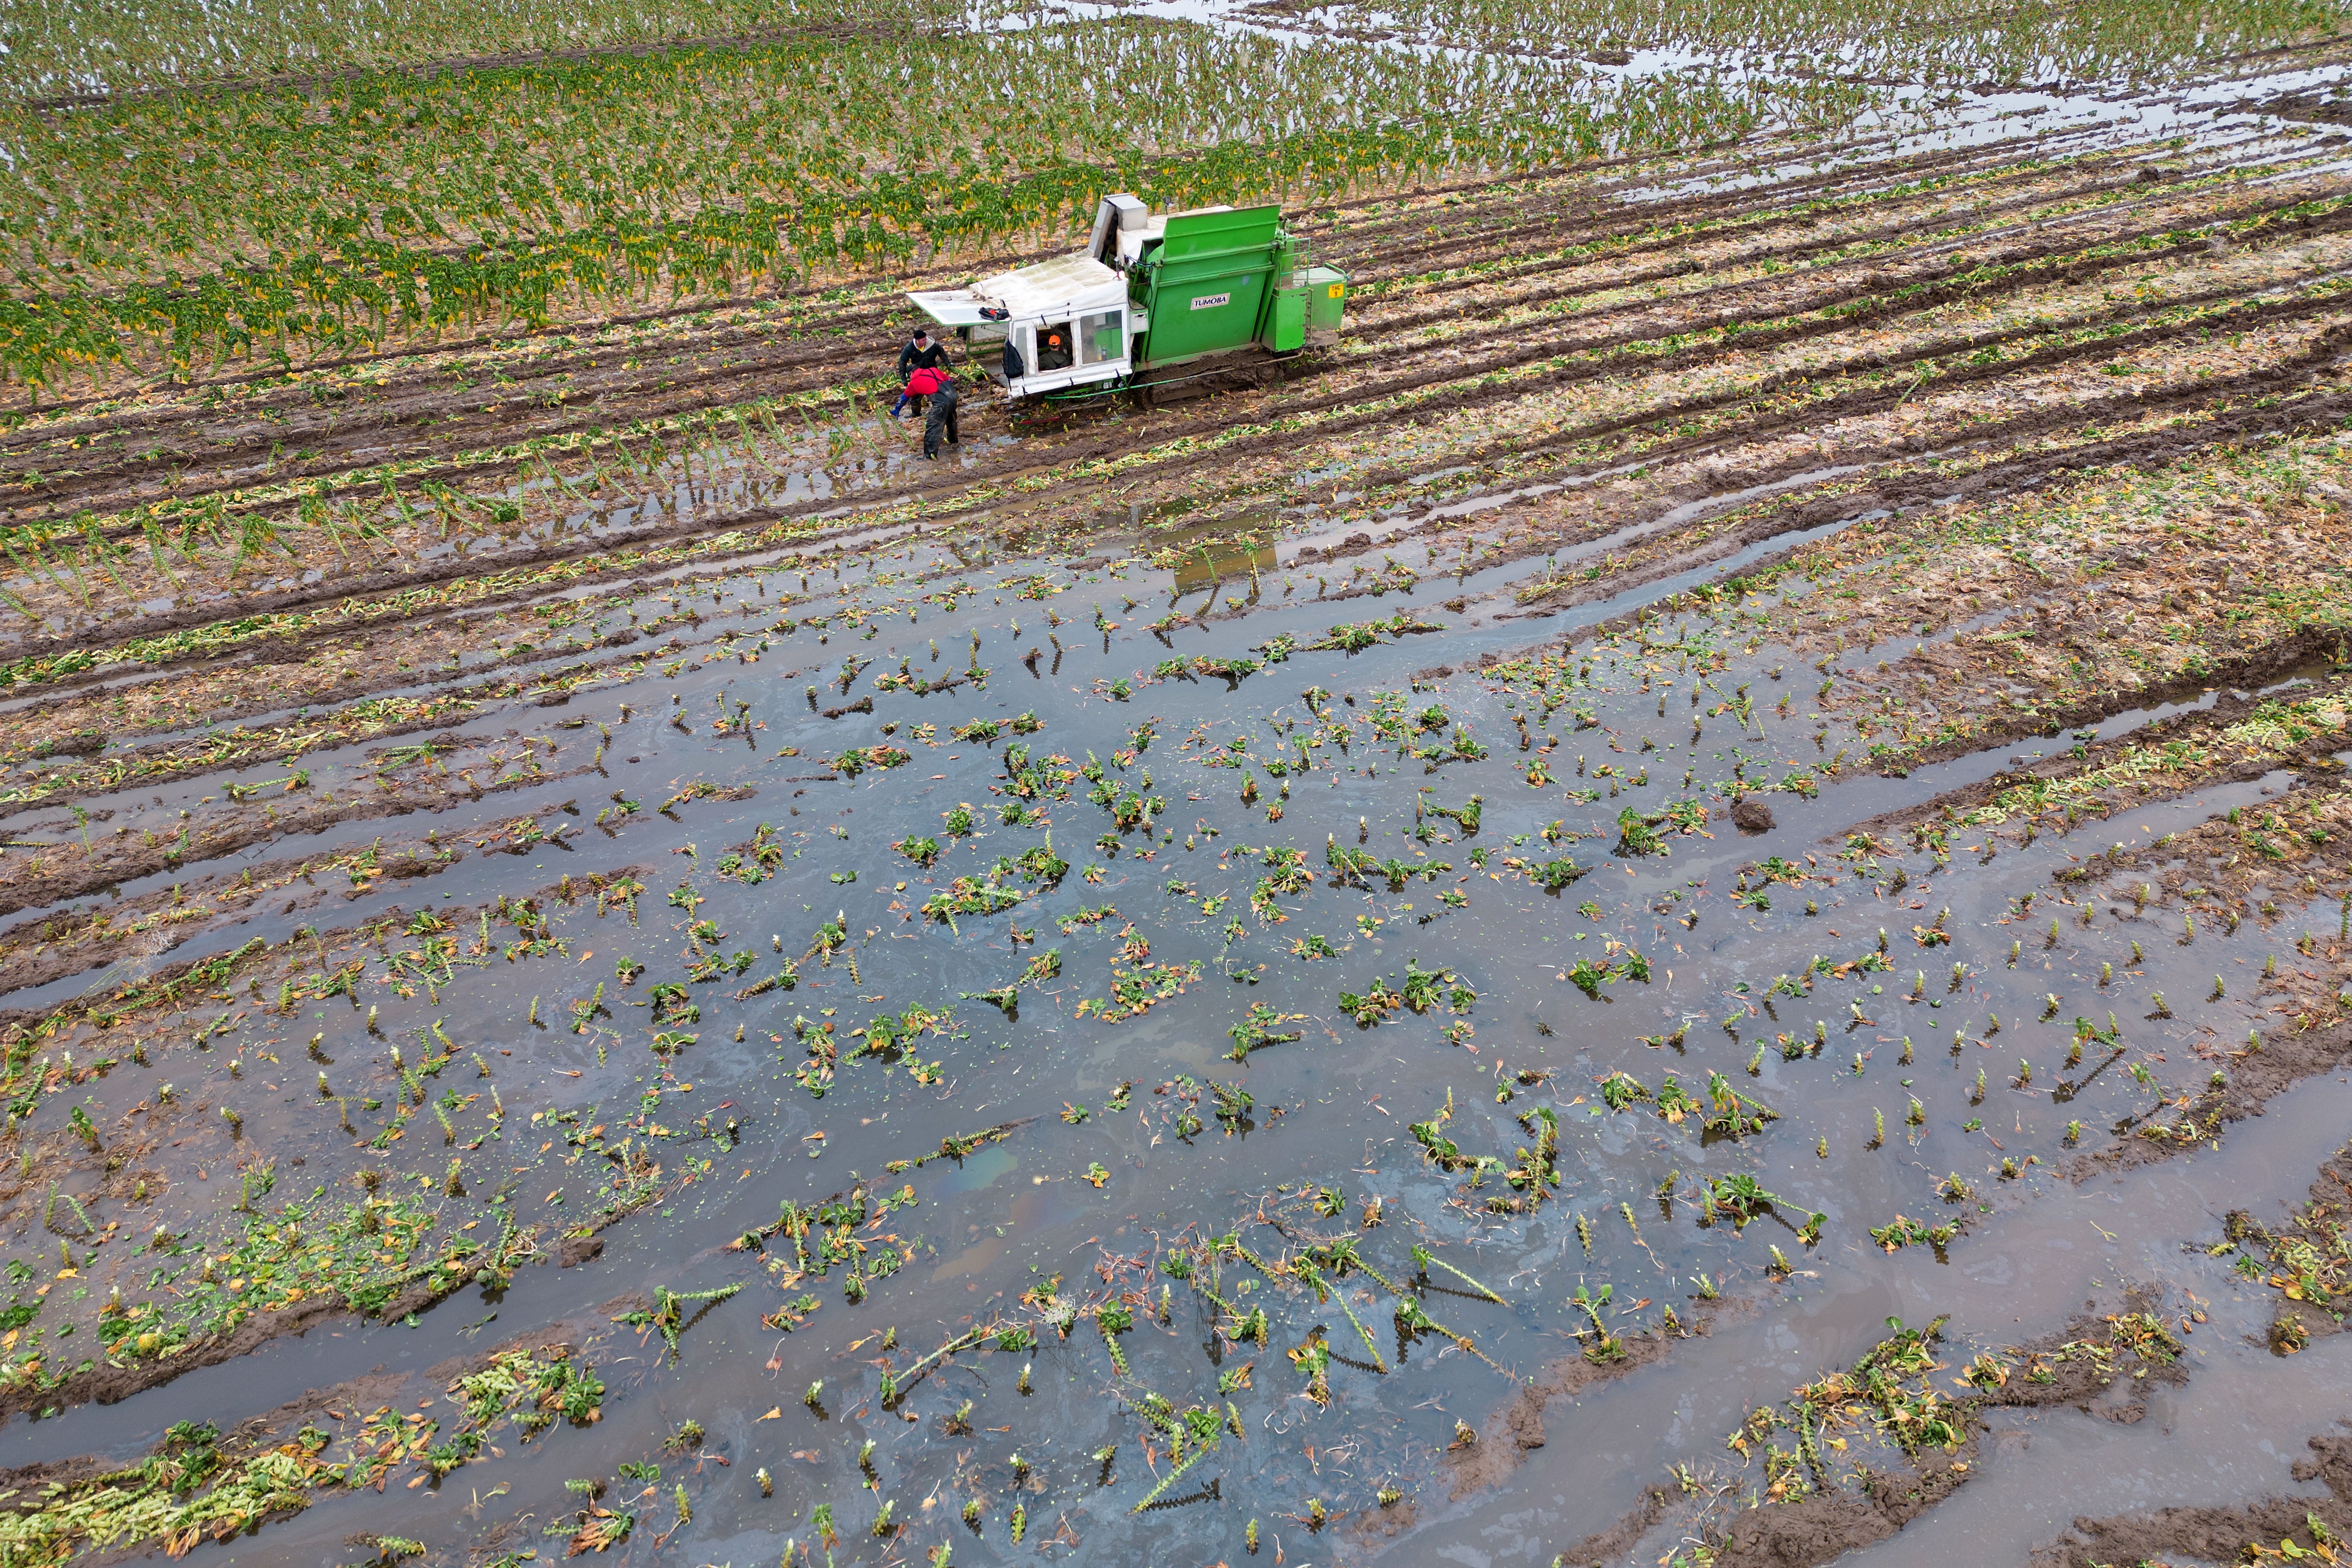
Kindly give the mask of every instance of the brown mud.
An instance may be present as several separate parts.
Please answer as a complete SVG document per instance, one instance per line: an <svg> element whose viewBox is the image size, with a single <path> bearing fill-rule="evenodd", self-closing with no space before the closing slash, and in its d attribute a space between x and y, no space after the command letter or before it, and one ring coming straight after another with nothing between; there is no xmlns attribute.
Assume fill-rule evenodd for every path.
<svg viewBox="0 0 2352 1568"><path fill-rule="evenodd" d="M2272 1252L2272 1266L2282 1270L2268 1280L2281 1294L2263 1342L2282 1356L2296 1353L2313 1340L2344 1331L2347 1326L2327 1287L2315 1279L2315 1289L2308 1289L2286 1255L2292 1249L2305 1258L2327 1258L2333 1251L2338 1269L2346 1249L2340 1218L2331 1225L2328 1216L2342 1215L2352 1194L2352 1144L2321 1166L2305 1205L2281 1223L2268 1225L2243 1210L2231 1210L2223 1219L2224 1240L2242 1247L2257 1241Z"/></svg>
<svg viewBox="0 0 2352 1568"><path fill-rule="evenodd" d="M301 928L280 944L256 938L232 952L157 965L121 982L110 995L85 996L56 1007L0 1010L0 1039L24 1042L82 1022L104 1030L142 1027L178 1013L196 997L236 1004L235 984L244 982L253 1013L285 1015L291 1002L268 1002L261 994L264 979L302 988L290 999L321 1001L340 993L356 1004L357 994L341 979L368 955L383 956L406 910L394 902L364 924L328 929ZM382 856L374 847L327 863L299 862L290 879L305 880L328 868L353 875L353 886L339 895L349 904L377 892L376 876L406 879L448 870L465 859L464 851L429 843ZM569 876L522 897L570 904L588 896L601 903L608 889L617 896L653 870L638 864ZM496 905L464 906L444 903L429 912L446 927L488 916ZM329 893L289 900L280 916L325 901ZM488 955L483 950L467 952L467 963ZM213 893L245 890L237 883ZM511 846L500 852L520 855L524 849Z"/></svg>
<svg viewBox="0 0 2352 1568"><path fill-rule="evenodd" d="M1876 310L1915 311L1930 309L1948 299L1983 296L1984 287L1970 280L1979 263L1972 258L1965 268L1953 261L1930 261L1923 281L1884 300L1881 296L1894 282L1875 262L1871 278L1822 292L1817 268L1791 274L1779 288L1810 290L1801 300L1745 300L1759 284L1730 284L1717 291L1744 301L1726 313L1691 318L1687 312L1696 296L1677 300L1673 306L1675 329L1692 335L1736 324L1745 327L1735 344L1682 350L1662 361L1654 355L1640 355L1643 368L1654 374L1709 362L1729 353L1743 353L1831 331L1848 331ZM1481 354L1466 364L1415 374L1383 376L1341 393L1280 399L1266 411L1275 417L1333 413L1370 402L1375 404L1454 381L1486 376L1513 365L1538 362L1570 346L1588 355L1617 344L1636 345L1656 335L1656 329L1635 325L1596 337L1580 325L1559 339L1530 338L1524 329L1495 329L1510 345L1503 355ZM2103 236L2069 234L2063 252L2047 244L2009 247L1995 259L2011 268L1997 287L2002 291L2031 286L2044 276L2031 269L2014 270L2020 260L2056 257L2050 279L2080 281L2108 267L2142 265L2168 257L2198 254L2206 244L2202 238L2179 239L2150 250L2133 242L2173 233L2177 226L2159 224ZM328 579L311 589L250 598L255 609L282 610L317 603L328 596L377 592L395 582L429 583L464 574L469 568L461 561L441 568L406 569L378 583L334 571L331 557ZM1034 471L1034 466L1011 458L982 461L947 480L892 488L887 494L936 505L992 479ZM1161 443L1212 432L1223 426L1223 417L1212 416L1191 423L1145 425L1118 443L1080 442L1060 456L1063 461L1101 461L1131 450L1148 430ZM796 507L757 508L716 519L697 521L693 529L705 532L717 526L758 527L824 510L824 502ZM513 563L537 563L571 559L614 547L609 542L541 543L507 559ZM1517 392L1507 384L1483 392L1451 394L1412 412L1416 419L1482 405ZM203 616L176 613L158 617L131 618L118 625L117 636L154 635L199 622ZM466 437L445 429L457 411L437 401L419 416L442 420L445 427L433 445L435 451L461 450ZM1339 413L1321 423L1326 435L1341 435L1381 415ZM499 426L508 436L534 437L558 433L577 433L587 429L576 420L544 429ZM2299 220L2312 233L2328 233L2352 220L2340 211ZM254 440L268 434L273 446L300 441L302 433L283 420L257 432ZM2070 259L2092 238L2122 247L2091 263ZM36 658L73 645L71 637L27 642L22 652ZM2302 197L2292 192L2253 207L2256 214L2289 212ZM1622 367L1605 359L1578 369L1575 379L1607 375ZM1795 311L1820 316L1820 320L1759 327L1759 321ZM683 517L677 523L638 532L634 538L657 538L688 530ZM174 479L174 493L185 499L202 491L185 473ZM1652 413L1651 419L1670 414L1684 416L1709 405L1710 400ZM1266 438L1245 438L1228 448L1241 454L1265 449ZM1558 440L1580 442L1608 432L1607 426L1580 430ZM58 506L86 505L90 497L59 491ZM689 401L664 411L667 416L726 401ZM1148 464L1128 470L1132 478L1148 478L1165 467ZM350 426L349 412L339 410L331 416L340 430ZM837 381L841 365L827 365L820 380ZM1457 342L1474 348L1482 340L1475 330ZM973 429L984 438L989 427L984 411ZM287 471L287 479L314 477L313 468ZM480 475L493 479L502 471L495 462ZM1652 311L1655 306L1636 305L1612 309ZM1753 397L1769 393L1769 385L1745 394ZM664 384L678 385L674 366ZM2002 365L1998 374L2009 374L2021 366ZM68 489L83 480L59 479ZM1959 279L1958 282L1938 285L1934 279ZM713 368L687 377L720 374ZM445 400L447 395L434 392L429 397ZM360 439L349 432L336 439ZM504 411L512 402L494 405Z"/></svg>
<svg viewBox="0 0 2352 1568"><path fill-rule="evenodd" d="M169 837L122 827L85 846L78 841L55 845L19 869L0 899L0 915L70 900L109 886L149 877L297 835L313 834L331 826L442 810L460 801L477 802L491 795L544 786L596 772L593 767L574 767L478 784L433 786L419 781L386 784L353 801L293 796L289 805L240 805L209 816L201 829L187 827Z"/></svg>
<svg viewBox="0 0 2352 1568"><path fill-rule="evenodd" d="M2193 747L2221 743L2227 730L2255 713L2268 700L2236 689L2222 689L2210 706L2159 717L2116 737L2045 757L1940 794L1925 802L1853 823L1845 831L1879 837L1907 834L1950 820L1992 802L2008 792L2036 782L2053 783L2093 774L2152 742L2182 742ZM2257 778L2282 768L2318 766L2342 746L2342 738L2325 731L2279 751L2257 750L2164 784L2160 792L2138 791L2129 797L2101 798L2081 819L2094 823L2133 808L2181 797L2201 788ZM2293 693L2299 699L2321 698L2334 691L2352 698L2352 691L2323 685ZM2272 674L2283 669L2277 659L2292 650L2264 657ZM2168 700L2159 692L2138 706L2155 706ZM2225 683L2208 679L2199 689L2211 689ZM2173 695L2192 695L2185 683ZM2146 852L2133 851L2137 866Z"/></svg>
<svg viewBox="0 0 2352 1568"><path fill-rule="evenodd" d="M2208 821L2168 837L2163 845L2109 848L2053 874L2061 883L2089 884L2107 900L2189 900L2188 888L2200 889L2195 899L2219 894L2224 907L2251 908L2257 893L2292 886L2305 896L2336 902L2352 889L2352 847L2340 843L2336 828L2352 818L2343 765L2333 753L2342 749L2340 735L2336 745L2314 748L2324 754L2283 758L2278 767L2294 766L2297 771L2269 808L2256 808L2258 816L2276 816L2283 807L2301 822L2301 831L2267 833L2252 843L2255 828L2237 823ZM2246 672L2251 676L2273 676L2287 665ZM2135 884L2132 873L2154 873ZM2230 770L2231 776L2243 776L2248 770ZM2343 944L2340 931L2330 952Z"/></svg>
<svg viewBox="0 0 2352 1568"><path fill-rule="evenodd" d="M2332 1543L2352 1537L2352 1438L2324 1434L2307 1439L2312 1457L2295 1460L2292 1473L2296 1481L2322 1481L2329 1495L2273 1498L2229 1507L2176 1507L2101 1519L2076 1518L2065 1536L2033 1552L2031 1568L2099 1568L2111 1563L2152 1563L2171 1554L2200 1562L2239 1562L2252 1546L2273 1553L2290 1544L2310 1559L2323 1561L2326 1547L2312 1526L2315 1521Z"/></svg>
<svg viewBox="0 0 2352 1568"><path fill-rule="evenodd" d="M1709 1334L1718 1322L1730 1323L1752 1318L1764 1309L1759 1300L1719 1299L1696 1302L1679 1328L1647 1330L1614 1337L1618 1353L1602 1358L1582 1354L1557 1359L1522 1384L1511 1399L1493 1415L1475 1440L1445 1455L1452 1496L1455 1500L1501 1485L1531 1452L1547 1445L1546 1409L1554 1398L1573 1398L1585 1390L1663 1363L1683 1339Z"/></svg>
<svg viewBox="0 0 2352 1568"><path fill-rule="evenodd" d="M2138 1391L2149 1384L2186 1384L2190 1371L2170 1353L2152 1360L2140 1352L2141 1337L2118 1338L2117 1322L2152 1310L2156 1301L2145 1292L2128 1293L2117 1315L2085 1314L2060 1331L2002 1353L2014 1370L1993 1390L1979 1389L1958 1403L1964 1428L1961 1441L1947 1452L1924 1451L1906 1468L1886 1472L1864 1469L1858 1487L1825 1489L1817 1495L1743 1511L1711 1540L1717 1563L1739 1568L1815 1568L1863 1545L1890 1538L1926 1514L1972 1478L1985 1426L1981 1412L1990 1408L2045 1409L2069 1406L2112 1421L2136 1422L2146 1411ZM2131 1396L2119 1402L2113 1397L2119 1370L2128 1365Z"/></svg>

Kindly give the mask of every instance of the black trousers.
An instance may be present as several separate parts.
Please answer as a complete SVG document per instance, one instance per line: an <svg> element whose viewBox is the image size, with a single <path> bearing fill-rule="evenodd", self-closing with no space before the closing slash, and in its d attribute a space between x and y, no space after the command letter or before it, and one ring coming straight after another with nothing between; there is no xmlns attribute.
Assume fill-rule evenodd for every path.
<svg viewBox="0 0 2352 1568"><path fill-rule="evenodd" d="M957 409L951 405L942 412L935 408L927 419L923 449L927 458L938 458L943 435L946 444L960 444L960 433L958 428Z"/></svg>

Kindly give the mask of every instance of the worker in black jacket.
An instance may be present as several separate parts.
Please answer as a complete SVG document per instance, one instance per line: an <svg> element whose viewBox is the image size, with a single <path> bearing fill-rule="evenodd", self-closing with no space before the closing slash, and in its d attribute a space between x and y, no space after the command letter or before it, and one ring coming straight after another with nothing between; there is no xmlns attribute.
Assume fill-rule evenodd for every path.
<svg viewBox="0 0 2352 1568"><path fill-rule="evenodd" d="M932 342L926 329L918 329L902 349L898 360L897 378L902 385L915 369L945 370L948 363L944 343ZM902 393L891 412L894 419L911 403L913 413L919 416L925 411L923 395Z"/></svg>
<svg viewBox="0 0 2352 1568"><path fill-rule="evenodd" d="M957 416L959 395L956 382L950 377L946 377L931 395L925 426L924 454L927 458L936 458L940 456L942 440L948 445L961 445Z"/></svg>

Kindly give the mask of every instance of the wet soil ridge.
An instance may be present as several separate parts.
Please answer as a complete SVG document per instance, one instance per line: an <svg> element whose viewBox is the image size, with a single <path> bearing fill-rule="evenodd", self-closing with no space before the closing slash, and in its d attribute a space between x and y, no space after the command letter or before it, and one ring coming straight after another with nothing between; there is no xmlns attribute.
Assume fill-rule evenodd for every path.
<svg viewBox="0 0 2352 1568"><path fill-rule="evenodd" d="M2210 1256L2231 1258L2231 1268L2240 1276L2266 1284L2279 1294L2265 1338L2272 1350L2281 1356L2295 1354L2317 1338L2343 1331L2347 1309L2352 1307L2352 1148L2348 1148L2321 1167L2307 1201L2281 1222L2269 1225L2243 1210L2231 1210L2224 1221L2222 1238L2207 1248Z"/></svg>
<svg viewBox="0 0 2352 1568"><path fill-rule="evenodd" d="M712 414L773 434L777 408L814 407L840 398L844 375L856 380L856 359L836 347L761 356L726 353L728 333L706 346L690 334L677 349L719 362L669 376L616 371L639 360L619 346L594 356L535 355L515 370L563 389L554 409L522 425L488 417L515 400L515 392L423 395L393 392L353 407L346 392L326 412L278 394L267 407L274 417L208 425L190 410L155 410L153 420L180 414L176 441L204 443L214 466L209 480L176 474L169 491L182 509L219 494L273 521L300 525L305 500L353 500L388 474L415 487L454 478L471 485L528 482L545 450L573 460L629 450L609 419L631 413L629 391L657 391L667 422L634 434L691 442ZM2078 285L2115 268L2210 251L2212 237L2164 226L2117 231L2087 247L2071 232L2069 247L2002 247L1997 265L1929 245L1915 280L1888 269L1884 242L1951 237L1870 232L1795 247L1809 267L1801 286L1737 282L1679 290L1671 325L1678 339L1735 329L1748 350L1812 337L1877 315L1922 311L1952 299L2016 291L2053 276ZM1510 311L1567 317L1574 325L1566 335L1532 334L1525 322L1469 330L1451 345L1447 358L1486 350L1485 369L1543 361L1569 343L1588 364L1550 366L1584 381L1634 366L1653 371L1708 363L1717 355L1659 339L1659 307L1614 304L1612 296L1654 278L1640 271L1609 278L1598 291L1590 280L1513 291ZM121 514L154 492L147 462L161 447L124 451L118 468L85 467L46 486L47 509L17 507L12 520L26 523L63 519L80 508ZM2269 228L2332 236L2342 227L2341 191L2325 180L2298 189L2300 202L2273 193L2249 199L2218 189L2200 217L2262 237ZM2242 306L2248 320L2308 311L2312 302L2209 287L2159 307L2140 301L2114 312L2115 322L2146 322L2125 338L2158 339L2177 333L2180 321ZM1301 413L1324 412L1462 381L1451 368L1391 376L1345 394L1322 388L1284 405ZM433 428L473 417L509 442L486 453L450 449L457 433L442 430L413 444L397 439L401 426ZM2045 189L1991 207L2021 206L2027 217L2063 214L2069 232L2086 221L2082 201L2052 203ZM289 438L315 437L293 474L257 488L252 472L286 473L270 455ZM1979 353L2003 342L2049 357L2051 348L2011 328L1951 345ZM1576 245L1571 235L1567 252L1582 272L1644 247ZM1444 310L1381 314L1382 331L1402 335L1458 313ZM2184 202L2125 202L2101 217L2172 217ZM2036 357L2013 352L1962 374L1969 379L2010 374ZM107 533L113 543L137 543L146 512L135 512ZM0 447L12 457L36 458L43 446L21 434ZM102 425L44 434L87 442L110 432ZM1657 276L1683 279L1695 265L1682 260ZM339 451L366 456L365 468L332 461ZM616 383L588 374L602 360ZM1908 356L1873 361L1892 369ZM1349 354L1360 364L1373 344Z"/></svg>
<svg viewBox="0 0 2352 1568"><path fill-rule="evenodd" d="M599 1420L606 1386L580 1348L558 1341L512 1346L430 1371L413 1382L437 1392L406 1414L391 1402L409 1390L411 1378L382 1373L312 1392L297 1401L242 1421L226 1432L212 1422L186 1420L170 1426L161 1445L127 1468L94 1455L0 1471L5 1536L16 1562L61 1563L93 1554L116 1558L161 1551L180 1557L205 1540L225 1543L348 1490L383 1491L389 1480L410 1469L436 1482L489 1448L494 1438L525 1444L558 1424L588 1426Z"/></svg>
<svg viewBox="0 0 2352 1568"><path fill-rule="evenodd" d="M2330 1495L2278 1497L2231 1507L2178 1507L2102 1519L2077 1518L2066 1537L2035 1552L2032 1568L2091 1568L2102 1563L2151 1561L2168 1553L2197 1561L2231 1562L2254 1557L2324 1562L2352 1538L2352 1439L2332 1434L2309 1438L2310 1457L2295 1459L2291 1471L2295 1481L2322 1481Z"/></svg>
<svg viewBox="0 0 2352 1568"><path fill-rule="evenodd" d="M1740 1479L1708 1479L1705 1460L1676 1467L1677 1489L1656 1489L1614 1529L1568 1548L1563 1562L1596 1565L1620 1561L1631 1544L1672 1521L1686 1540L1695 1530L1714 1563L1800 1565L1822 1563L1905 1530L1976 1474L1986 1409L2072 1407L2110 1420L2131 1424L2146 1413L2141 1393L2151 1382L2179 1385L2189 1377L2179 1329L2158 1313L2153 1297L2135 1292L2114 1315L2086 1315L2044 1340L1973 1356L1957 1375L1937 1377L1960 1363L1945 1346L1943 1319L1884 1339L1849 1369L1800 1386L1782 1405L1759 1405L1727 1440L1746 1472Z"/></svg>
<svg viewBox="0 0 2352 1568"><path fill-rule="evenodd" d="M1718 1298L1703 1298L1670 1325L1626 1334L1593 1335L1579 1355L1555 1361L1528 1378L1510 1402L1491 1416L1484 1428L1458 1440L1447 1452L1452 1497L1459 1499L1499 1485L1535 1451L1548 1446L1546 1410L1554 1398L1572 1398L1595 1385L1661 1362L1681 1339L1710 1333L1718 1319L1739 1321L1757 1314L1755 1300L1727 1301Z"/></svg>

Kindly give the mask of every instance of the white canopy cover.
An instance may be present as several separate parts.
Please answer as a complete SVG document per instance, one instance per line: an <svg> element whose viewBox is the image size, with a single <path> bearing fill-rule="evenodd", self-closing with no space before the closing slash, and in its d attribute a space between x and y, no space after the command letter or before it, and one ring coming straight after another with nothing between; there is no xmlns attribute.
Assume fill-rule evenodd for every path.
<svg viewBox="0 0 2352 1568"><path fill-rule="evenodd" d="M1127 305L1127 281L1111 268L1084 254L1075 254L982 279L967 289L909 292L907 298L935 322L949 328L981 324L988 319L981 313L985 306L1003 309L1013 322L1059 320L1123 308Z"/></svg>

